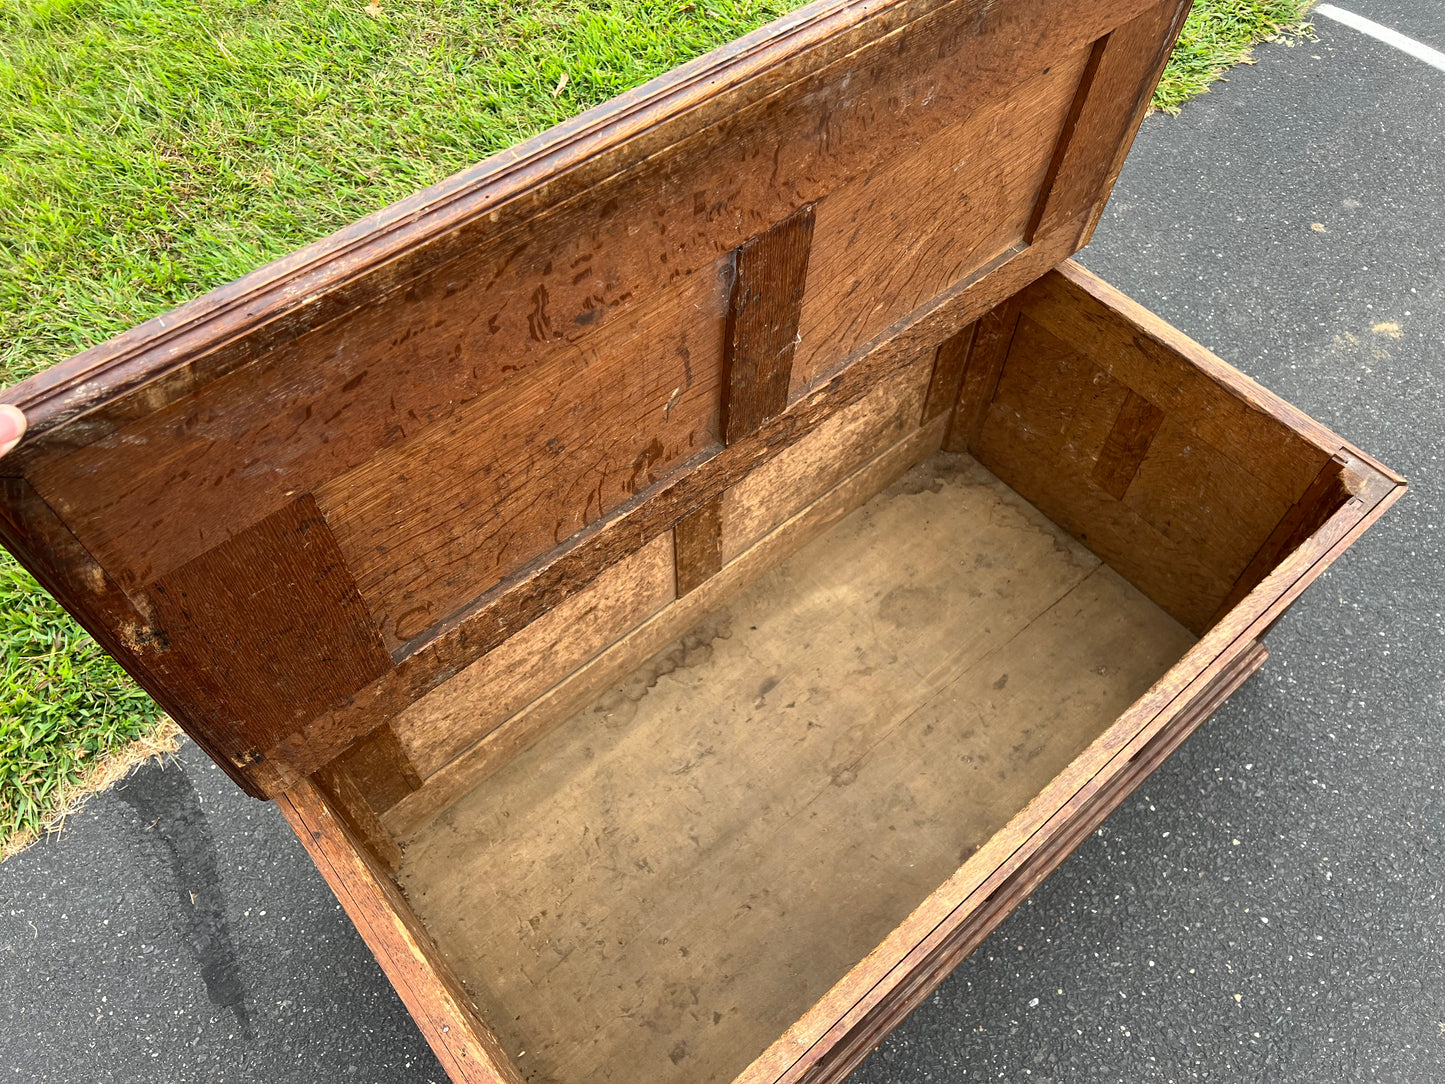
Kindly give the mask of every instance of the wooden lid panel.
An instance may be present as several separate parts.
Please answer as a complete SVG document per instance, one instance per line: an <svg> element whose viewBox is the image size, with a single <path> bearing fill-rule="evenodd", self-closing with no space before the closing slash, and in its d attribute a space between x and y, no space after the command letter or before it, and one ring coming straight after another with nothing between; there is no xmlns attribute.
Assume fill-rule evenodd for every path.
<svg viewBox="0 0 1445 1084"><path fill-rule="evenodd" d="M6 393L33 421L28 441L6 461L5 541L251 793L272 795L471 661L859 394L903 354L930 346L1082 245L1105 198L1186 6L1178 0L901 1L815 4L310 247L39 375Z"/></svg>

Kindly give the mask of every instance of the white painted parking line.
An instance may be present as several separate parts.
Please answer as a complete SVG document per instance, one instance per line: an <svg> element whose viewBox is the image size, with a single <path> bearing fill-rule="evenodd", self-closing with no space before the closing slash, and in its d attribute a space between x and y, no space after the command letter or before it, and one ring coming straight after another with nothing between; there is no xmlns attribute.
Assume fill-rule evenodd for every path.
<svg viewBox="0 0 1445 1084"><path fill-rule="evenodd" d="M1435 49L1378 23L1330 4L1320 4L1314 8L1312 13L1324 16L1392 46L1440 70L1445 72L1445 53Z"/></svg>

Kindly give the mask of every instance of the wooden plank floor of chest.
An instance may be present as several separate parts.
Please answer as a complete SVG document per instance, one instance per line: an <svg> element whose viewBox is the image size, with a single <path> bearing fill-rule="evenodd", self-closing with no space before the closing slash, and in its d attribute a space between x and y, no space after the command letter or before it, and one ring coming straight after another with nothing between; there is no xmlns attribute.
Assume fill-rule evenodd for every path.
<svg viewBox="0 0 1445 1084"><path fill-rule="evenodd" d="M1090 236L1186 9L1178 0L828 3L813 6L10 390L33 423L25 444L4 462L3 541L249 793L278 801L455 1081L817 1081L843 1077L1128 793L1266 659L1261 636L1298 594L1403 493L1403 480L1067 260Z"/></svg>

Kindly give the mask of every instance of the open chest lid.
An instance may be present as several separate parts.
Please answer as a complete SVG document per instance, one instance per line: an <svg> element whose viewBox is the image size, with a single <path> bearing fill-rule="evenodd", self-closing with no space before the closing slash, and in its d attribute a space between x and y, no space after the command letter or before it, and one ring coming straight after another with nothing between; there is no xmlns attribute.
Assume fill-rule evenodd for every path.
<svg viewBox="0 0 1445 1084"><path fill-rule="evenodd" d="M271 798L351 745L894 372L1055 266L1088 240L1188 7L1187 0L823 0L18 385L3 395L31 419L26 441L4 461L0 538L248 793Z"/></svg>

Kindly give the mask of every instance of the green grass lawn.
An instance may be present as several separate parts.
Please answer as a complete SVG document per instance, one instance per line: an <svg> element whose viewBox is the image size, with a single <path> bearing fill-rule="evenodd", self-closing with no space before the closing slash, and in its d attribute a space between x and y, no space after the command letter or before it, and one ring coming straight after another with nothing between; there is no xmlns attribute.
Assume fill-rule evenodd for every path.
<svg viewBox="0 0 1445 1084"><path fill-rule="evenodd" d="M787 0L543 0L526 4L491 0L0 0L0 382L9 383L246 272L796 7ZM0 643L5 651L0 713L0 854L37 831L80 789L94 781L96 762L157 730L159 711L9 557L0 551ZM1199 0L1155 100L1171 111L1240 59L1253 42L1299 19L1300 0Z"/></svg>

